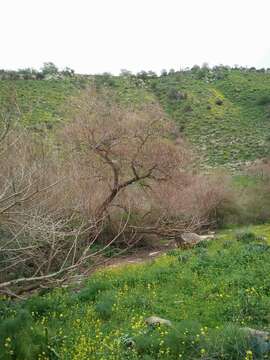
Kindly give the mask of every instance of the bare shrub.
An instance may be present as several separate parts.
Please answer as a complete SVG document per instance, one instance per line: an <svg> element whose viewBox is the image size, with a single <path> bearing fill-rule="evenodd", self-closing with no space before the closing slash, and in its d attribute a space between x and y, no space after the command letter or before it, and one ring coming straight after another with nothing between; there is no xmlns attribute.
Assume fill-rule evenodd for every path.
<svg viewBox="0 0 270 360"><path fill-rule="evenodd" d="M245 171L247 174L255 177L261 180L269 180L270 174L270 160L268 159L264 159L262 160L258 160L251 165L246 168Z"/></svg>
<svg viewBox="0 0 270 360"><path fill-rule="evenodd" d="M160 184L152 189L151 197L152 217L155 213L155 222L157 229L160 225L160 236L165 237L167 232L171 238L175 234L177 243L181 246L181 235L183 231L202 231L221 224L223 219L234 204L234 194L231 187L231 182L229 177L227 178L222 174L215 173L206 175L194 172L187 172L180 178L176 178L166 183ZM149 215L144 218L149 222Z"/></svg>
<svg viewBox="0 0 270 360"><path fill-rule="evenodd" d="M58 150L54 147L46 137L41 138L17 126L18 128L6 131L0 144L0 164L1 168L0 183L0 291L16 287L16 292L22 290L17 285L31 283L38 287L40 283L47 283L58 278L63 280L66 276L97 254L90 249L97 237L102 226L96 232L96 223L84 219L74 205L74 197L70 188L70 182L66 175L65 165ZM89 232L95 233L93 237L89 240ZM111 243L118 237L111 238ZM99 219L100 224L103 219Z"/></svg>
<svg viewBox="0 0 270 360"><path fill-rule="evenodd" d="M117 101L110 92L104 91L99 92L94 88L89 88L71 103L71 120L62 132L62 138L71 166L74 182L77 186L84 207L83 212L89 216L101 217L106 216L112 232L121 214L129 211L131 215L126 231L136 231L139 236L159 237L180 241L182 231L194 231L216 220L217 212L226 201L229 195L226 189L226 182L219 177L201 175L194 172L194 166L193 157L188 146L179 136L174 124L168 120L158 105L152 103L144 105L138 108L123 108ZM94 194L86 189L95 189Z"/></svg>
<svg viewBox="0 0 270 360"><path fill-rule="evenodd" d="M223 224L225 219L229 214L234 212L235 194L232 184L231 177L222 172L217 171L209 174L198 174L192 177L191 180L190 186L186 189L183 202L187 213L191 215L207 219L207 222L213 226L219 226Z"/></svg>
<svg viewBox="0 0 270 360"><path fill-rule="evenodd" d="M242 186L241 197L238 198L238 203L241 210L239 218L239 222L244 224L269 222L270 214L270 164L269 159L264 159L262 160L258 160L251 165L245 168L242 175L246 180L245 186Z"/></svg>

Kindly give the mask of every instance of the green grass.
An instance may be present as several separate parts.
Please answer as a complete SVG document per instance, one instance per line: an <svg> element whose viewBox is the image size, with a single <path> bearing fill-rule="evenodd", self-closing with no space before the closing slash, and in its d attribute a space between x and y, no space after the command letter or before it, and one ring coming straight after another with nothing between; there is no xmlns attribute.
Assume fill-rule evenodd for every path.
<svg viewBox="0 0 270 360"><path fill-rule="evenodd" d="M270 248L270 225L264 225L238 231L232 230L221 232L216 240L202 244L191 250L173 250L150 263L109 268L95 273L78 293L73 290L58 290L43 296L36 296L24 302L12 303L3 299L0 306L0 337L1 345L0 359L63 359L67 360L86 359L217 359L263 359L266 344L259 343L245 335L240 328L247 326L258 329L270 329L270 317L269 313L270 301L270 264L269 260ZM155 328L148 328L144 320L153 314L172 321L172 328L162 326Z"/></svg>

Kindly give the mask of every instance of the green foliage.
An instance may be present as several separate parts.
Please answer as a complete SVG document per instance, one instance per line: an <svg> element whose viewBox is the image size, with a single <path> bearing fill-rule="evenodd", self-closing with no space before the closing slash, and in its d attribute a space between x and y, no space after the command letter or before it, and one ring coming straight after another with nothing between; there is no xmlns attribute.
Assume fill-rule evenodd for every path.
<svg viewBox="0 0 270 360"><path fill-rule="evenodd" d="M265 105L270 104L270 95L263 95L259 97L257 101L258 105Z"/></svg>
<svg viewBox="0 0 270 360"><path fill-rule="evenodd" d="M54 75L58 73L58 69L56 65L54 63L50 62L46 62L45 64L44 62L42 69L41 69L43 74L46 75Z"/></svg>
<svg viewBox="0 0 270 360"><path fill-rule="evenodd" d="M177 324L172 328L168 330L168 333L165 339L165 347L169 349L172 356L176 358L181 354L183 358L187 358L192 352L194 357L199 355L199 348L198 343L199 335L201 335L201 328L202 328L201 324L196 321L187 320L183 320Z"/></svg>
<svg viewBox="0 0 270 360"><path fill-rule="evenodd" d="M237 231L236 238L237 240L243 242L247 243L251 242L256 241L257 238L255 234L251 231L247 229L248 230L242 230L238 232Z"/></svg>
<svg viewBox="0 0 270 360"><path fill-rule="evenodd" d="M30 314L26 310L21 310L11 318L6 319L1 322L0 329L0 360L13 360L11 359L22 360L38 359L38 354L48 355L49 351L47 344L47 339L45 333L39 325L35 324Z"/></svg>
<svg viewBox="0 0 270 360"><path fill-rule="evenodd" d="M79 302L85 302L92 301L96 300L99 295L104 291L109 289L110 288L110 284L107 282L101 280L94 282L90 282L88 286L83 289L78 293L77 298Z"/></svg>
<svg viewBox="0 0 270 360"><path fill-rule="evenodd" d="M113 307L115 300L115 293L113 292L106 292L108 293L104 293L99 301L95 306L95 310L99 317L104 320L108 320L112 315L113 311Z"/></svg>
<svg viewBox="0 0 270 360"><path fill-rule="evenodd" d="M54 296L54 297L37 296L33 296L26 301L23 308L30 312L34 318L37 319L41 318L42 316L46 316L54 312L62 313L60 312L63 311L63 305L64 304L59 301L59 297Z"/></svg>
<svg viewBox="0 0 270 360"><path fill-rule="evenodd" d="M205 349L204 355L206 358L213 353L216 359L239 360L245 359L245 356L248 350L252 351L246 334L237 327L233 325L228 325L219 330L211 331L207 340L203 346L203 349Z"/></svg>
<svg viewBox="0 0 270 360"><path fill-rule="evenodd" d="M157 356L159 352L161 347L160 344L160 336L159 331L154 330L150 333L146 334L142 334L138 336L134 339L136 346L136 350L139 356L142 355L148 355Z"/></svg>

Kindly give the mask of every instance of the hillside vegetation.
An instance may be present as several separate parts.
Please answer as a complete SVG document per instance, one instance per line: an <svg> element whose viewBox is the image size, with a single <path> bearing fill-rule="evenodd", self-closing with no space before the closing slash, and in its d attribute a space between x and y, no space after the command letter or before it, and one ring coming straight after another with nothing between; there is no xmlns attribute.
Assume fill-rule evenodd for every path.
<svg viewBox="0 0 270 360"><path fill-rule="evenodd" d="M239 71L231 71L222 79L215 79L211 81L204 79L196 79L193 74L176 75L164 77L153 82L155 91L160 101L168 112L179 124L183 132L198 149L203 152L209 164L213 165L229 163L235 163L267 156L269 152L270 107L270 74L254 73L246 73ZM175 89L184 94L184 98L179 100L170 98L171 89Z"/></svg>
<svg viewBox="0 0 270 360"><path fill-rule="evenodd" d="M94 82L99 85L115 89L121 101L131 104L141 103L157 99L171 118L175 120L180 130L198 150L205 164L213 166L226 164L234 167L243 162L250 161L268 156L270 149L270 73L256 71L223 68L215 71L208 69L170 73L159 77L143 74L136 76L127 74L117 77L106 74L92 77L82 76L72 78L53 80L0 80L0 103L4 103L11 88L17 93L18 104L25 115L25 122L35 127L41 124L46 124L50 127L61 118L61 112L63 104L67 103L70 95Z"/></svg>
<svg viewBox="0 0 270 360"><path fill-rule="evenodd" d="M0 71L0 360L197 360L261 360L270 358L269 276L270 228L270 74L268 70L195 67L182 71L163 72L159 77L151 71L135 75L123 70L120 76L104 75L76 75L70 68L60 71L50 62L42 70ZM162 255L143 264L100 268L109 261L121 262L122 253L135 257L138 251L145 255L162 249Z"/></svg>

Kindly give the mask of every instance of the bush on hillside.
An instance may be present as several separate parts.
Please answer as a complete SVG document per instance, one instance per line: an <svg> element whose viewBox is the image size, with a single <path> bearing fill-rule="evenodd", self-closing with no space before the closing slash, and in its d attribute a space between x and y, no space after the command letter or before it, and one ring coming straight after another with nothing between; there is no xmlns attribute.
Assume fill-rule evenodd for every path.
<svg viewBox="0 0 270 360"><path fill-rule="evenodd" d="M221 106L223 104L223 100L222 99L218 99L214 102L218 105Z"/></svg>
<svg viewBox="0 0 270 360"><path fill-rule="evenodd" d="M257 100L257 104L260 105L265 105L270 104L270 95L264 95L260 96Z"/></svg>
<svg viewBox="0 0 270 360"><path fill-rule="evenodd" d="M173 87L168 89L167 95L169 99L170 100L172 101L183 100L187 99L187 94L180 91L175 88L174 89Z"/></svg>

